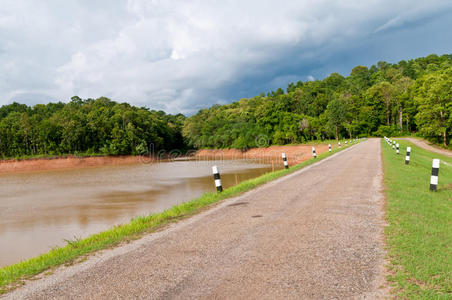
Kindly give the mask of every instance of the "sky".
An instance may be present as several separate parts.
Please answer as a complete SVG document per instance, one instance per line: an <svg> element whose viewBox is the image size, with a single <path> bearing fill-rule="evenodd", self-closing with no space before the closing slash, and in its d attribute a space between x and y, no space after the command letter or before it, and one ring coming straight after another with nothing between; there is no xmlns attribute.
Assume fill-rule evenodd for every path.
<svg viewBox="0 0 452 300"><path fill-rule="evenodd" d="M217 103L224 104L285 87L291 82L321 79L333 72L349 75L352 68L358 65L370 66L380 61L396 62L433 54L452 54L452 1L342 0L300 0L296 1L252 0L196 0L114 0L42 0L0 0L0 106L14 101L30 105L59 101L67 102L74 95L84 98L108 97L113 100L173 113L194 114L200 109Z"/></svg>

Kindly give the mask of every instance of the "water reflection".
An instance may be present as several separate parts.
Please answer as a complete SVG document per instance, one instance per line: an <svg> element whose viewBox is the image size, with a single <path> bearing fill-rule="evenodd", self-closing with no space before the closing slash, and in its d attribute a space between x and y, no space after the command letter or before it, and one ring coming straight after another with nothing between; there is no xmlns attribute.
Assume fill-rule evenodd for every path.
<svg viewBox="0 0 452 300"><path fill-rule="evenodd" d="M0 267L46 252L54 246L64 245L64 240L85 237L90 234L104 230L115 224L128 222L133 217L157 212L197 197L206 191L215 191L211 170L211 165L218 164L222 177L223 187L228 187L247 179L253 178L272 170L271 165L247 161L179 161L154 164L139 164L124 166L115 166L0 175Z"/></svg>

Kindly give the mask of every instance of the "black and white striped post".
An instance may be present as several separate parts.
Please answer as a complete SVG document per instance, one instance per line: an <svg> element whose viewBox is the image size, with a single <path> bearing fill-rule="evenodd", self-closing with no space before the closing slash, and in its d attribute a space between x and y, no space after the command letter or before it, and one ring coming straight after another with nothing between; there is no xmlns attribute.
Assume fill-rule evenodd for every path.
<svg viewBox="0 0 452 300"><path fill-rule="evenodd" d="M331 144L327 145L329 146L329 152L331 152Z"/></svg>
<svg viewBox="0 0 452 300"><path fill-rule="evenodd" d="M430 191L436 191L437 189L438 181L438 177L440 164L440 160L438 159L433 159L432 165L432 169L430 183Z"/></svg>
<svg viewBox="0 0 452 300"><path fill-rule="evenodd" d="M341 144L342 143L338 142L338 147L341 148Z"/></svg>
<svg viewBox="0 0 452 300"><path fill-rule="evenodd" d="M406 157L405 162L406 165L408 165L410 161L411 147L407 147Z"/></svg>
<svg viewBox="0 0 452 300"><path fill-rule="evenodd" d="M315 159L317 156L316 152L315 147L312 147L312 154Z"/></svg>
<svg viewBox="0 0 452 300"><path fill-rule="evenodd" d="M396 147L396 153L398 156L399 152L399 145L397 142Z"/></svg>
<svg viewBox="0 0 452 300"><path fill-rule="evenodd" d="M392 145L392 149L395 150L395 141L393 141Z"/></svg>
<svg viewBox="0 0 452 300"><path fill-rule="evenodd" d="M285 153L280 154L282 155L283 162L285 170L286 169L288 169L289 168L287 158Z"/></svg>
<svg viewBox="0 0 452 300"><path fill-rule="evenodd" d="M214 179L217 192L222 192L223 190L221 181L219 172L217 166L213 166L212 168L213 174Z"/></svg>
<svg viewBox="0 0 452 300"><path fill-rule="evenodd" d="M347 141L345 141L345 146L347 146Z"/></svg>

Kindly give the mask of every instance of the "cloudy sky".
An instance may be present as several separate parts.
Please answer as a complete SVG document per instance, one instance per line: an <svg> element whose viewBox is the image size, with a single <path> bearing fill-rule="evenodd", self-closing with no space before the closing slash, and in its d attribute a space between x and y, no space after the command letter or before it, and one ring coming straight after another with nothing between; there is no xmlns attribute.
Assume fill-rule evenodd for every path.
<svg viewBox="0 0 452 300"><path fill-rule="evenodd" d="M435 53L439 54L452 53L452 1L384 0L300 0L296 1L258 0L197 0L127 0L77 0L0 0L0 105L16 101L29 104L43 103L60 100L67 101L75 94L83 98L109 97L114 100L171 112L192 113L203 107L218 103L227 103L282 87L293 81L320 79L335 71L347 76L355 65L373 65L380 60L395 62Z"/></svg>

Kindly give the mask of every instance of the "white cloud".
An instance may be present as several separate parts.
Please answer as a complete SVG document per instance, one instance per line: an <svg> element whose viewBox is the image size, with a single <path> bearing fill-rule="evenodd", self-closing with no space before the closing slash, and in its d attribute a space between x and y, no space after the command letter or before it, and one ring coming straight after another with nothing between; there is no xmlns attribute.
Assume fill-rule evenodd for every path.
<svg viewBox="0 0 452 300"><path fill-rule="evenodd" d="M225 97L224 89L246 86L246 80L266 82L270 85L282 84L297 77L293 70L281 74L283 68L310 66L315 62L322 61L331 49L347 47L348 43L416 20L450 6L449 1L350 1L312 0L279 2L275 0L257 1L177 1L141 0L92 2L88 1L66 1L64 6L58 1L7 1L0 9L0 68L9 72L0 72L0 105L11 101L11 95L38 94L54 99L67 99L76 94L84 98L106 96L119 101L126 101L172 112L192 112L205 105L233 100ZM306 73L303 78L314 78L312 74Z"/></svg>

